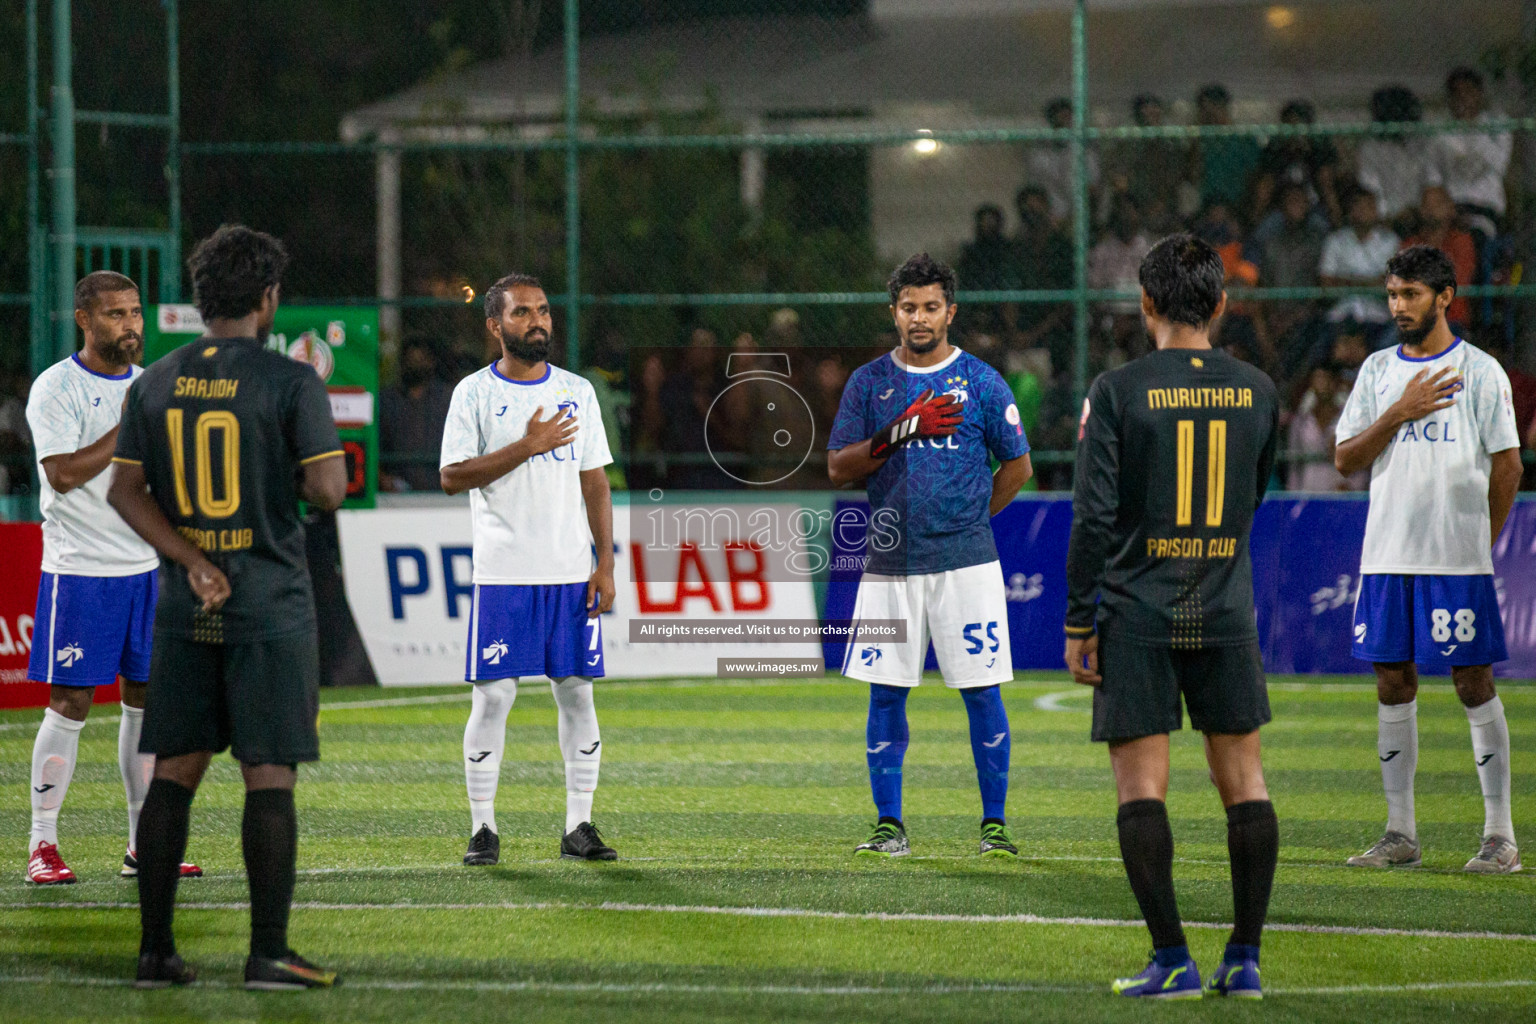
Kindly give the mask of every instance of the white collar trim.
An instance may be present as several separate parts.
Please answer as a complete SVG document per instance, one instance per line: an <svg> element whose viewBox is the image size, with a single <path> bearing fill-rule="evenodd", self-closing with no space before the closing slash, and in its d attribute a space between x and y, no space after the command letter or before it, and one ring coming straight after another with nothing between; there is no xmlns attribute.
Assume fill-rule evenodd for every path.
<svg viewBox="0 0 1536 1024"><path fill-rule="evenodd" d="M888 354L892 362L909 373L916 374L929 374L938 372L950 366L963 352L956 346L950 356L940 363L929 367L912 367L897 359L894 351Z"/></svg>

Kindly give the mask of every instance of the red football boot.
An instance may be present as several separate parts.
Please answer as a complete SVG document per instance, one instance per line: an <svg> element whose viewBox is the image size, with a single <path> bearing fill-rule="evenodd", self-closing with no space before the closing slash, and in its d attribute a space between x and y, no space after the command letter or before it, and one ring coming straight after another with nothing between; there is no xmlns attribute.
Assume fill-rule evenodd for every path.
<svg viewBox="0 0 1536 1024"><path fill-rule="evenodd" d="M32 853L27 867L27 881L41 885L72 884L77 881L75 874L62 860L56 844L40 843Z"/></svg>

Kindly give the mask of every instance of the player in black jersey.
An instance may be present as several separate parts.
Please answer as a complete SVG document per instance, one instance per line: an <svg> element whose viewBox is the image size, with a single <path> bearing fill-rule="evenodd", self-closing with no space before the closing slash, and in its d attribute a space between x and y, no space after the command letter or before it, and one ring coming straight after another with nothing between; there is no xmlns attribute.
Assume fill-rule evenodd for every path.
<svg viewBox="0 0 1536 1024"><path fill-rule="evenodd" d="M293 797L297 763L318 759L318 655L315 613L298 508L300 498L328 511L340 505L346 489L344 459L324 386L312 368L263 347L278 308L280 279L289 257L279 240L241 226L225 226L198 245L187 262L207 334L155 362L135 382L127 399L108 500L128 524L161 554L160 591L141 750L158 758L140 821L138 857L142 936L136 986L186 985L196 974L177 954L171 929L178 867L186 844L190 803L213 754L228 747L241 765L246 791L241 841L251 894L252 937L244 974L247 989L294 989L334 985L335 975L306 962L287 945L287 925L294 887L297 831Z"/></svg>
<svg viewBox="0 0 1536 1024"><path fill-rule="evenodd" d="M1143 319L1157 350L1096 379L1084 404L1076 466L1073 527L1068 556L1067 664L1077 682L1094 686L1093 739L1107 742L1119 792L1118 831L1126 872L1155 942L1153 959L1139 976L1115 981L1114 990L1128 996L1199 997L1202 988L1180 924L1172 878L1173 840L1166 809L1170 732L1181 728L1181 692L1193 726L1203 732L1210 771L1227 812L1236 924L1222 964L1206 987L1221 995L1259 997L1258 948L1277 859L1278 828L1262 775L1258 728L1271 719L1258 647L1248 546L1251 521L1271 474L1277 439L1278 401L1271 379L1255 368L1210 347L1209 328L1225 309L1222 259L1209 245L1189 235L1175 235L1156 244L1139 267Z"/></svg>

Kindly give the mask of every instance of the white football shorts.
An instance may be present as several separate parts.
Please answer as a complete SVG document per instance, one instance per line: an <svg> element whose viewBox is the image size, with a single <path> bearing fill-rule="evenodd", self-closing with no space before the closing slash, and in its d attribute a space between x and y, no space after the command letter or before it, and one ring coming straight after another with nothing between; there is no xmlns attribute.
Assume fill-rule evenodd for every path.
<svg viewBox="0 0 1536 1024"><path fill-rule="evenodd" d="M844 676L872 683L911 687L919 684L930 638L946 685L961 689L994 685L1013 680L1005 588L999 561L935 573L904 576L889 576L865 573L860 581L852 618L855 623L870 620L895 619L907 622L907 640L902 643L878 640L856 629L854 642L847 648L842 669Z"/></svg>

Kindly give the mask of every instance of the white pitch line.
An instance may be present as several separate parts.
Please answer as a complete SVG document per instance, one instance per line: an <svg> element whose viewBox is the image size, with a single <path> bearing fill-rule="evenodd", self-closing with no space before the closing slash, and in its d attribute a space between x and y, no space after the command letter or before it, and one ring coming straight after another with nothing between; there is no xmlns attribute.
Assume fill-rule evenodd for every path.
<svg viewBox="0 0 1536 1024"><path fill-rule="evenodd" d="M810 855L755 855L749 858L729 857L710 858L687 855L644 857L624 857L624 863L665 863L694 868L732 867L767 861L777 864L823 864L826 859ZM456 862L434 864L337 866L297 870L297 876L312 877L351 875L395 875L452 870ZM1017 862L1025 865L1035 863L1090 863L1123 864L1122 857L1110 855L1021 855ZM1341 862L1280 861L1281 869L1335 870L1356 876L1360 871ZM909 862L976 861L976 854L919 854L903 858ZM1397 868L1394 874L1462 876L1460 869L1441 868ZM245 871L209 871L200 877L210 881L245 881ZM1176 857L1175 865L1229 867L1229 860ZM79 879L74 891L98 885L120 889L124 883L113 877L104 879ZM566 863L565 858L543 858L517 862L526 865L549 865ZM1536 874L1511 880L1511 885L1536 883Z"/></svg>
<svg viewBox="0 0 1536 1024"><path fill-rule="evenodd" d="M1033 708L1040 711L1053 712L1086 712L1091 709L1085 707L1071 707L1063 706L1062 702L1066 700L1086 697L1091 698L1092 690L1084 687L1075 690L1059 691L1036 698L1033 702Z"/></svg>
<svg viewBox="0 0 1536 1024"><path fill-rule="evenodd" d="M1536 987L1536 979L1509 979L1490 981L1465 981L1408 983L1397 985L1381 985L1367 984L1321 987L1305 987L1270 989L1266 991L1266 995L1330 995L1414 993L1471 989L1496 989Z"/></svg>
<svg viewBox="0 0 1536 1024"><path fill-rule="evenodd" d="M736 917L813 919L857 921L977 924L1012 924L1091 927L1144 928L1144 921L1076 916L1053 917L1031 914L986 915L903 912L855 912L779 907L648 904L609 901L595 904L558 901L528 902L353 903L306 901L293 903L295 909L344 912L369 911L593 911L623 913L691 914ZM1266 931L1311 934L1463 940L1536 942L1536 934L1483 931L1460 931L1288 923L1267 923ZM138 902L99 901L65 903L18 902L0 903L0 909L101 910L138 909ZM246 902L185 902L178 903L179 908L194 910L248 910ZM1185 928L1230 930L1231 922L1185 922Z"/></svg>
<svg viewBox="0 0 1536 1024"><path fill-rule="evenodd" d="M442 703L460 703L469 701L470 693L467 687L462 693L457 693L357 701L324 703L320 704L320 711L368 709L378 707L398 707L437 704Z"/></svg>
<svg viewBox="0 0 1536 1024"><path fill-rule="evenodd" d="M684 679L668 680L609 680L605 686L676 688L736 688L769 687L787 685L785 680L769 678L760 680ZM467 683L465 692L459 693L327 703L322 703L319 710L356 710L377 707L400 707L465 702L470 696ZM1375 692L1374 684L1286 682L1271 682L1269 689L1286 692ZM1039 711L1082 711L1087 709L1057 706L1055 702L1069 698L1090 696L1085 688L1052 693L1035 699L1034 706ZM0 732L38 728L38 720L0 722ZM1420 682L1420 689L1431 692L1452 691L1452 685ZM121 715L90 716L86 721L106 724L119 722ZM541 690L529 687L527 694L519 693L522 700L544 696ZM1050 685L1050 680L1023 680L1015 684L1021 686Z"/></svg>
<svg viewBox="0 0 1536 1024"><path fill-rule="evenodd" d="M875 986L719 985L653 982L649 983L511 981L393 980L360 978L348 975L343 990L455 992L538 992L643 995L647 994L833 996L1038 994L1109 994L1102 985L940 984L921 986ZM1398 985L1355 985L1279 988L1269 988L1265 995L1279 997L1374 994L1409 995L1428 992L1492 990L1536 987L1536 979L1509 979L1505 980L1410 983ZM0 984L72 985L80 987L125 988L132 984L131 978L33 975L0 975ZM208 979L197 982L192 989L234 990L244 987L232 982Z"/></svg>
<svg viewBox="0 0 1536 1024"><path fill-rule="evenodd" d="M41 718L35 720L0 723L0 731L8 731L26 729L35 731L41 725ZM121 714L91 716L87 718L87 723L113 723L120 722ZM39 713L44 709L38 708Z"/></svg>
<svg viewBox="0 0 1536 1024"><path fill-rule="evenodd" d="M335 867L304 869L295 872L300 876L321 876L355 874L393 874L426 871L437 871L440 865L373 865L361 867ZM566 859L557 857L523 861L518 863L529 865L548 865L564 863ZM624 857L625 864L657 862L670 859L661 857ZM244 872L209 873L204 877L230 879L242 879L246 877Z"/></svg>
<svg viewBox="0 0 1536 1024"><path fill-rule="evenodd" d="M1018 984L941 984L900 987L865 986L723 985L664 983L503 981L482 981L357 979L348 974L343 983L345 989L401 991L534 992L636 994L769 995L848 996L919 994L1055 993L1077 994L1096 991L1098 987ZM44 975L0 975L0 984L18 984L73 985L85 987L127 987L133 983L129 978L98 978L75 976L52 977ZM243 985L210 979L197 982L192 988L239 989Z"/></svg>
<svg viewBox="0 0 1536 1024"><path fill-rule="evenodd" d="M320 712L336 710L354 710L378 707L399 707L448 703L460 703L469 701L470 694L467 688L464 693L429 695L344 702L324 703L320 705ZM21 729L37 729L39 721L0 722L0 731L9 731ZM121 714L92 715L87 718L87 723L115 723L121 720ZM538 691L531 691L528 695L520 694L520 700L539 696Z"/></svg>
<svg viewBox="0 0 1536 1024"><path fill-rule="evenodd" d="M462 693L457 693L326 703L320 705L321 713L338 710L359 710L373 708L418 706L446 703L466 703L471 696L467 682ZM776 679L748 680L680 679L676 680L613 680L604 685L620 684L636 687L689 688L722 687L734 688L784 685L784 681ZM38 728L39 720L0 723L0 732ZM547 696L542 688L523 687L519 697L520 702ZM120 720L121 714L90 716L87 722L114 723Z"/></svg>
<svg viewBox="0 0 1536 1024"><path fill-rule="evenodd" d="M682 678L672 679L606 679L599 681L604 688L620 687L638 689L652 688L665 689L692 688L767 688L789 684L820 683L815 679L802 679L788 680L772 677L755 679ZM461 693L342 702L322 703L321 710L362 708L469 701L472 683L464 683ZM518 700L524 700L526 695L549 696L549 692L534 684L542 682L545 677L528 677L519 688ZM843 683L842 679L829 679L826 683Z"/></svg>
<svg viewBox="0 0 1536 1024"><path fill-rule="evenodd" d="M1298 682L1270 682L1267 687L1272 691L1288 693L1339 693L1376 692L1375 683L1320 683ZM1093 691L1087 687L1079 686L1075 689L1053 692L1034 699L1032 703L1035 710L1050 712L1086 712L1090 710L1087 706L1065 705L1066 701L1085 698L1091 699ZM1421 683L1419 688L1430 692L1450 691L1455 688L1448 684Z"/></svg>

